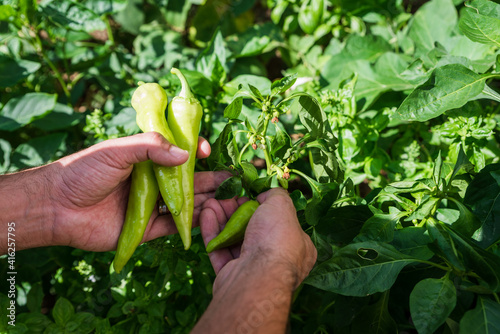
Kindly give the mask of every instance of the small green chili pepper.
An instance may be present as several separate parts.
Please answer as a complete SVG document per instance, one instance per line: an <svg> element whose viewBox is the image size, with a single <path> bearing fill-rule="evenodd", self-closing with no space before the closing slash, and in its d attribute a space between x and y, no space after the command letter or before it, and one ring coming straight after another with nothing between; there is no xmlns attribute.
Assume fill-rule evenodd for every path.
<svg viewBox="0 0 500 334"><path fill-rule="evenodd" d="M165 117L165 113L168 102L167 94L162 87L156 83L141 83L132 96L132 107L137 111L136 121L140 129L144 132L150 132L154 131L161 134L172 144L177 146L176 140L169 127ZM153 164L154 171L160 190L162 197L170 211L174 215L178 215L182 210L184 200L182 182L182 171L180 167L169 167Z"/></svg>
<svg viewBox="0 0 500 334"><path fill-rule="evenodd" d="M209 253L215 250L221 249L232 245L243 240L246 228L252 216L259 206L258 202L254 200L249 200L241 205L232 215L227 223L221 233L209 242L206 248L207 252Z"/></svg>
<svg viewBox="0 0 500 334"><path fill-rule="evenodd" d="M117 249L113 263L114 270L119 273L131 257L138 246L141 242L153 210L155 206L159 191L157 182L154 174L152 161L147 161L134 164L131 176L131 183L125 219L122 231L119 238Z"/></svg>
<svg viewBox="0 0 500 334"><path fill-rule="evenodd" d="M203 111L200 102L196 99L191 91L186 79L178 69L172 68L171 73L177 75L182 85L182 89L178 96L174 97L168 108L168 121L173 134L179 147L189 152L189 160L180 166L182 173L182 185L184 193L184 204L181 211L178 215L174 213L173 218L186 250L191 246L191 233L194 205L194 177L195 161L198 144L198 138Z"/></svg>

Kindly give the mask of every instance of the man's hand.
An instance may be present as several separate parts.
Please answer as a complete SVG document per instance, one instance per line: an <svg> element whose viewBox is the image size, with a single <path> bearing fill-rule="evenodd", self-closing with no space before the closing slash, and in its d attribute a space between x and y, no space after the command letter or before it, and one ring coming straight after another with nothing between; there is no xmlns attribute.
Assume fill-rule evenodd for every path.
<svg viewBox="0 0 500 334"><path fill-rule="evenodd" d="M291 200L286 191L280 188L275 188L258 196L257 200L261 203L248 225L243 244L213 252L209 255L217 277L214 286L214 294L223 287L233 267L237 267L241 262L255 259L278 266L283 266L291 276L286 279L292 283L294 289L299 285L309 272L316 260L316 250L308 235L304 233L298 222L295 209ZM218 235L231 215L244 200L240 198L238 204L235 200L217 201L211 198L205 203L200 217L201 223L201 231L206 244L217 235Z"/></svg>
<svg viewBox="0 0 500 334"><path fill-rule="evenodd" d="M106 251L115 249L123 225L130 184L129 177L134 163L147 160L166 166L175 166L184 163L188 157L188 153L169 143L159 133L147 133L123 138L105 141L80 152L63 158L47 166L46 174L51 186L48 195L54 218L51 226L52 238L49 245L65 245L91 251ZM216 188L228 175L224 173L203 172L195 174L195 205L199 207L206 199L213 196ZM170 215L160 216L155 208L142 242L177 232L175 225ZM210 154L210 146L206 140L200 138L197 157L204 158ZM199 208L195 208L194 224L196 224Z"/></svg>
<svg viewBox="0 0 500 334"><path fill-rule="evenodd" d="M261 203L249 222L242 245L236 245L230 248L214 251L209 255L217 276L214 283L213 300L208 309L192 333L234 333L238 332L259 333L283 333L286 328L292 293L306 277L316 261L316 250L309 237L302 229L298 221L295 208L287 192L282 189L273 189L258 196L257 200ZM218 201L209 198L204 204L200 215L201 233L206 244L220 232L231 215L245 199Z"/></svg>

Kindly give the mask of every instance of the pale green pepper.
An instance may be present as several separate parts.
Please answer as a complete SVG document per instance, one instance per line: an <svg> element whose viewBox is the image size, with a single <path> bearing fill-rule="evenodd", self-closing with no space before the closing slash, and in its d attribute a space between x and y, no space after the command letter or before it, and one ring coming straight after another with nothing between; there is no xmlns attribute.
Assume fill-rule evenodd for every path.
<svg viewBox="0 0 500 334"><path fill-rule="evenodd" d="M191 246L191 234L194 206L194 174L196 154L198 145L198 138L203 111L200 102L196 99L191 91L186 79L178 69L172 68L171 73L177 75L182 84L182 88L180 94L173 98L168 108L168 121L173 134L176 140L177 146L189 152L189 160L180 166L182 173L182 185L184 193L184 204L181 211L178 215L172 215L186 250Z"/></svg>

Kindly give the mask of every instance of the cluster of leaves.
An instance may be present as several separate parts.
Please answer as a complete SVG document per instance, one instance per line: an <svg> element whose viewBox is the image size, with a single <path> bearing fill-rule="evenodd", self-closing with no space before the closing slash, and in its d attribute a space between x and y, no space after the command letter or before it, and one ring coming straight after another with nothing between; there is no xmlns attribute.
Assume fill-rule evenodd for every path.
<svg viewBox="0 0 500 334"><path fill-rule="evenodd" d="M138 133L129 99L137 81L159 82L171 97L180 87L169 71L172 66L180 67L205 110L201 133L212 142L212 156L196 165L199 170L227 169L234 174L215 194L219 199L243 194L251 197L273 186L289 188L300 222L318 249L318 263L296 295L291 315L292 333L391 333L400 331L424 333L486 333L499 329L500 254L498 250L500 146L497 85L500 39L500 5L488 0L432 0L419 7L397 0L364 1L294 0L240 1L191 0L175 1L108 0L64 1L0 0L0 90L0 173L41 165L99 141ZM142 245L120 275L108 271L113 254L58 248L18 251L18 318L13 333L164 332L183 333L192 328L209 303L214 275L197 229L190 251L183 251L178 235L170 236ZM5 280L0 283L0 305L7 306ZM0 331L7 326L6 319L0 319Z"/></svg>

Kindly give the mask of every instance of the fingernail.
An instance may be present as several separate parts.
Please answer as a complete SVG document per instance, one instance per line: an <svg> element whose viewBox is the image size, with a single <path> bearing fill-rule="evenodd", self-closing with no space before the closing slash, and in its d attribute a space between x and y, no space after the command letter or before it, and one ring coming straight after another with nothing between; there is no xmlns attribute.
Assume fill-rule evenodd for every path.
<svg viewBox="0 0 500 334"><path fill-rule="evenodd" d="M188 153L187 151L180 148L176 146L172 145L171 144L169 151L169 152L173 157L181 159L185 158Z"/></svg>

